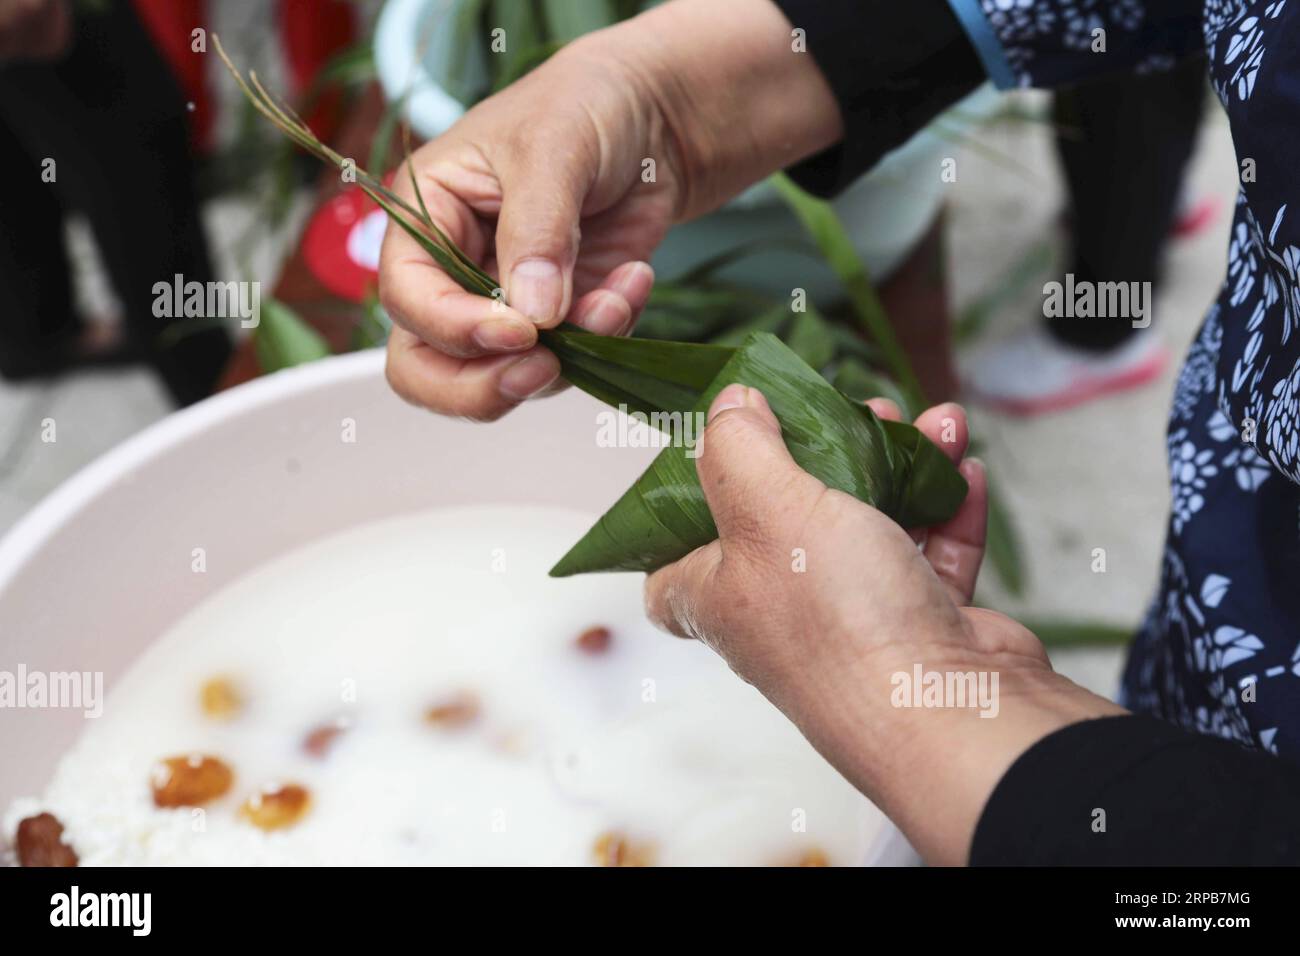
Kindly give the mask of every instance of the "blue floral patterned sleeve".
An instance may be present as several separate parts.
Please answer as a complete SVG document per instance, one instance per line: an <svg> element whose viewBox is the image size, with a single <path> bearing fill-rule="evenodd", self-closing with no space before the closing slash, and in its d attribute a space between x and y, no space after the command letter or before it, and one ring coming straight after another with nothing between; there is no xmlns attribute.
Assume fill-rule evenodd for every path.
<svg viewBox="0 0 1300 956"><path fill-rule="evenodd" d="M1230 121L1241 181L1230 241L1226 281L1191 347L1176 388L1167 437L1172 501L1159 591L1135 642L1124 676L1122 699L1128 707L1300 760L1300 174L1300 0L949 0L988 70L1003 85L1054 85L1118 66L1147 70L1199 43L1208 55L1210 79ZM1092 53L1089 42L1095 29L1105 29L1106 53Z"/></svg>
<svg viewBox="0 0 1300 956"><path fill-rule="evenodd" d="M1200 47L1201 0L948 0L980 54L990 77L1001 88L1016 86L1050 87L1074 82L1106 72L1125 70L1140 71L1162 68Z"/></svg>

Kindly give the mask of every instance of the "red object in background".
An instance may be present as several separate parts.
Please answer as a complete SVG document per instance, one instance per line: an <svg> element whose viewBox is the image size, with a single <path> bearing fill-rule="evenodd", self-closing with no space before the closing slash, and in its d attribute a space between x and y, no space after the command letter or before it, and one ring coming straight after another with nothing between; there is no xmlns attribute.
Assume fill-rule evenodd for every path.
<svg viewBox="0 0 1300 956"><path fill-rule="evenodd" d="M308 223L302 239L302 252L309 270L323 286L336 295L353 302L362 302L376 283L379 246L386 226L386 213L358 187L352 187L334 197L319 207Z"/></svg>
<svg viewBox="0 0 1300 956"><path fill-rule="evenodd" d="M354 42L355 32L353 4L347 0L278 0L278 18L281 41L286 57L295 96L301 96L310 89L320 69L334 54ZM331 89L323 93L305 118L309 127L322 140L332 139L339 122L342 99L340 89Z"/></svg>
<svg viewBox="0 0 1300 956"><path fill-rule="evenodd" d="M201 27L206 30L205 0L133 0L136 11L175 74L185 97L194 107L190 112L191 145L198 156L211 151L215 116L213 100L207 74L207 56L192 50L193 30Z"/></svg>
<svg viewBox="0 0 1300 956"><path fill-rule="evenodd" d="M1219 202L1216 197L1206 196L1179 212L1171 230L1171 236L1176 239L1189 239L1201 233L1217 220L1219 209Z"/></svg>
<svg viewBox="0 0 1300 956"><path fill-rule="evenodd" d="M191 140L195 153L203 156L212 150L216 107L207 70L210 63L207 53L192 50L194 29L210 29L206 0L132 0L137 12L178 79L187 100L195 105L191 113ZM278 0L276 20L295 97L307 93L321 67L337 52L355 41L355 26L352 5L348 0ZM313 131L322 139L329 139L336 131L341 109L341 92L333 89L320 97L306 118Z"/></svg>

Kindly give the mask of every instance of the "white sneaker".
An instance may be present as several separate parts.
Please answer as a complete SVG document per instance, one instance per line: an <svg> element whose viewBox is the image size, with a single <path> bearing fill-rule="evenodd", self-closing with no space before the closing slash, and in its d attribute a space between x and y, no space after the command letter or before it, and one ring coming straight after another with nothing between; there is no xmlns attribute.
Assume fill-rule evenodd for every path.
<svg viewBox="0 0 1300 956"><path fill-rule="evenodd" d="M1168 361L1168 351L1158 337L1149 330L1140 330L1119 347L1106 353L1083 350L1058 342L1042 327L1037 325L1002 340L974 349L958 360L963 383L974 398L1012 414L1031 415L1063 410L1106 395L1138 387L1159 377Z"/></svg>

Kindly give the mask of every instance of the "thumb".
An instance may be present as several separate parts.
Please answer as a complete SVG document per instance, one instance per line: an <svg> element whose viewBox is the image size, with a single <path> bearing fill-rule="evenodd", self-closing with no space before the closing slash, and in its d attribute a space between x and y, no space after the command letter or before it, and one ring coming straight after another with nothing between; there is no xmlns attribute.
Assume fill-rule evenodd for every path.
<svg viewBox="0 0 1300 956"><path fill-rule="evenodd" d="M779 423L760 390L733 383L722 390L712 403L696 469L707 501L722 540L745 538L764 541L773 533L783 514L790 514L790 498L820 491L823 485L797 465L784 443Z"/></svg>
<svg viewBox="0 0 1300 956"><path fill-rule="evenodd" d="M506 297L510 306L543 328L556 326L569 310L572 299L572 276L580 241L580 216L587 186L578 172L565 173L542 167L524 154L500 177L503 197L496 233L496 254Z"/></svg>

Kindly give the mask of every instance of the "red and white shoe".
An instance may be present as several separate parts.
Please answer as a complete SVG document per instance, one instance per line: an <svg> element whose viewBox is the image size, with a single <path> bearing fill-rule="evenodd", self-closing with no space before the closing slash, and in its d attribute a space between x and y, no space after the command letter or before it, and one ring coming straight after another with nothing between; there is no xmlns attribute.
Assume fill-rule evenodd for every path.
<svg viewBox="0 0 1300 956"><path fill-rule="evenodd" d="M1176 241L1193 238L1208 229L1219 217L1220 200L1214 196L1206 196L1194 202L1186 203L1179 211L1172 226L1170 234Z"/></svg>
<svg viewBox="0 0 1300 956"><path fill-rule="evenodd" d="M1112 351L1099 353L1075 348L1058 342L1044 328L1036 326L1010 337L972 350L959 360L963 383L973 398L1006 412L1026 416L1065 410L1098 398L1136 388L1157 379L1168 364L1169 351L1151 330L1139 330L1130 340Z"/></svg>

